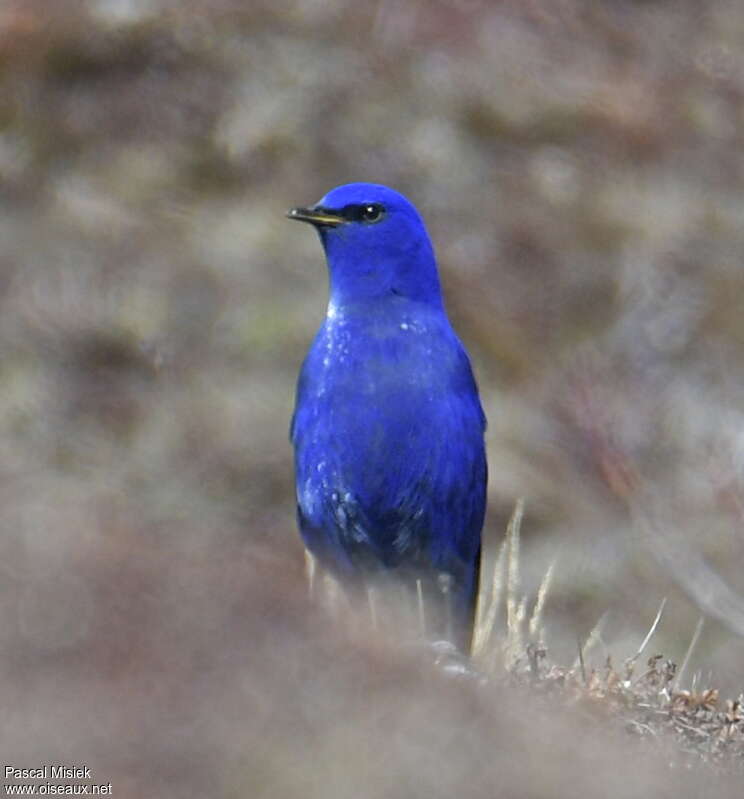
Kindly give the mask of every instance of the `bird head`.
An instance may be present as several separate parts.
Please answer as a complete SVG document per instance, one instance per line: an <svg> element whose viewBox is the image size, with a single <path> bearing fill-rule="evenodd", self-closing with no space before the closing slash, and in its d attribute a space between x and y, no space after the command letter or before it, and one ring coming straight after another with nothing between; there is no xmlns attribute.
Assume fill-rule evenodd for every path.
<svg viewBox="0 0 744 799"><path fill-rule="evenodd" d="M334 188L314 206L293 208L287 215L290 219L311 223L318 231L328 259L331 288L331 302L337 309L394 296L442 307L441 293L433 249L423 221L414 206L402 195L385 186L365 183L353 183Z"/></svg>

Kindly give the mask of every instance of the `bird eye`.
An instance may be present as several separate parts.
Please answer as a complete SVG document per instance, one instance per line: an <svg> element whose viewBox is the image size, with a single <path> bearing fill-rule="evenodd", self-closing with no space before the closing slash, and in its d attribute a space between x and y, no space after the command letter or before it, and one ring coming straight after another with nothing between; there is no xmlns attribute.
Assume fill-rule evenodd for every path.
<svg viewBox="0 0 744 799"><path fill-rule="evenodd" d="M361 216L363 221L367 223L374 223L380 221L384 214L385 209L382 205L375 203L364 205L362 208Z"/></svg>

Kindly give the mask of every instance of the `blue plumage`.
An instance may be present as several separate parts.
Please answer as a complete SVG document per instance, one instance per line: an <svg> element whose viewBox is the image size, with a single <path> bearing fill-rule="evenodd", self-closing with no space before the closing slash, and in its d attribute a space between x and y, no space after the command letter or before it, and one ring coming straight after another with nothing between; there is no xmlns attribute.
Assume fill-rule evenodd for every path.
<svg viewBox="0 0 744 799"><path fill-rule="evenodd" d="M290 436L294 447L299 526L307 548L348 586L364 585L380 574L399 576L402 582L423 584L428 602L445 601L450 637L463 648L469 641L477 582L487 474L484 445L485 420L468 357L444 311L433 250L423 223L414 207L401 195L386 187L369 184L351 184L333 189L317 206L290 210L289 217L314 224L320 233L330 272L329 310L304 362L299 379Z"/></svg>

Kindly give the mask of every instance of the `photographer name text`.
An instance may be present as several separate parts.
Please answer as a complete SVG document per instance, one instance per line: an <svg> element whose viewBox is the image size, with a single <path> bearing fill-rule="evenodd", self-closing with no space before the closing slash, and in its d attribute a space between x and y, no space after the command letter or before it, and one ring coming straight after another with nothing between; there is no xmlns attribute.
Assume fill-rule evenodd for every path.
<svg viewBox="0 0 744 799"><path fill-rule="evenodd" d="M91 773L90 768L84 765L78 766L50 765L45 765L34 768L17 768L13 766L5 766L5 779L50 779L73 780L87 780L91 779Z"/></svg>

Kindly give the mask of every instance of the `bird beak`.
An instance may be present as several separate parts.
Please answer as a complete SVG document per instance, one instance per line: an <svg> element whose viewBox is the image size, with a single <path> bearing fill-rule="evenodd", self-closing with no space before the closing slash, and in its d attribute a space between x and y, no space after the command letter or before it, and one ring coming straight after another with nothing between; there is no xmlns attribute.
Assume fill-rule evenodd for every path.
<svg viewBox="0 0 744 799"><path fill-rule="evenodd" d="M341 225L346 221L343 217L336 214L330 211L317 206L313 208L306 208L298 207L290 209L286 215L289 219L307 222L316 226L322 227L326 226L333 227Z"/></svg>

